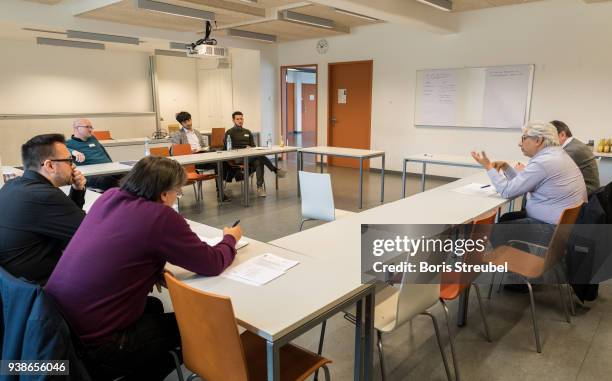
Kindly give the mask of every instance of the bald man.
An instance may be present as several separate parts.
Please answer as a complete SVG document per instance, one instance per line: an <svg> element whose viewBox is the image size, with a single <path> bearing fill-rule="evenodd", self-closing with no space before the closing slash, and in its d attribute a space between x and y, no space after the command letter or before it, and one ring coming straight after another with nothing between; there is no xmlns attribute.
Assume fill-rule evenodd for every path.
<svg viewBox="0 0 612 381"><path fill-rule="evenodd" d="M76 160L76 165L84 165L108 163L113 162L105 149L93 135L93 126L90 120L86 119L78 119L73 122L73 135L67 140L66 145ZM92 176L87 178L87 185L92 188L98 189L105 191L113 187L117 187L121 176L119 175L105 175L103 176Z"/></svg>

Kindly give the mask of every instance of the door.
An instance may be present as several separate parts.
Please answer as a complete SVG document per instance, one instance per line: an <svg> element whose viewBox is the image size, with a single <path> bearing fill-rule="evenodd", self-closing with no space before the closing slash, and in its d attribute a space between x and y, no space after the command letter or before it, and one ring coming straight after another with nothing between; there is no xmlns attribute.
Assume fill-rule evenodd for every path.
<svg viewBox="0 0 612 381"><path fill-rule="evenodd" d="M302 132L302 147L309 147L316 146L316 100L317 84L309 84L301 83L302 93L302 118L301 122Z"/></svg>
<svg viewBox="0 0 612 381"><path fill-rule="evenodd" d="M372 77L373 60L356 62L337 63L329 64L329 97L328 146L364 149L370 149L371 123ZM328 164L345 167L358 168L359 164L358 160L345 158L329 157ZM369 162L364 160L364 169L369 168Z"/></svg>
<svg viewBox="0 0 612 381"><path fill-rule="evenodd" d="M287 88L286 92L287 96L287 116L286 114L287 122L287 138L294 138L289 136L295 133L295 83L287 83Z"/></svg>

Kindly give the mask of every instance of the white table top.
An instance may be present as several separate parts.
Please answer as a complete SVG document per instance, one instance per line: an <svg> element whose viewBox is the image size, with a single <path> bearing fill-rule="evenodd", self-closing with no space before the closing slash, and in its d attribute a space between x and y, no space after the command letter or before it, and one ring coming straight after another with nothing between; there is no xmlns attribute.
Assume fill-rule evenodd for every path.
<svg viewBox="0 0 612 381"><path fill-rule="evenodd" d="M99 141L103 146L108 147L112 146L135 145L144 145L147 138L143 137L137 138L127 138L121 139L101 140ZM148 138L150 144L171 143L171 140L167 138L165 139L154 139Z"/></svg>
<svg viewBox="0 0 612 381"><path fill-rule="evenodd" d="M330 257L335 257L345 262L360 262L361 249L360 244L361 224L450 224L455 225L470 222L476 217L484 214L508 202L500 196L483 197L461 194L451 190L470 183L490 184L489 178L484 172L458 180L437 188L386 204L325 224L269 242L283 248L300 252L315 258Z"/></svg>
<svg viewBox="0 0 612 381"><path fill-rule="evenodd" d="M405 159L410 161L417 162L422 162L438 164L458 165L478 168L482 167L469 155L463 156L459 155L437 154L431 154L421 153L423 154L418 154L406 156Z"/></svg>
<svg viewBox="0 0 612 381"><path fill-rule="evenodd" d="M20 176L23 174L23 170L9 166L2 166L2 173L5 174L14 174L18 176Z"/></svg>
<svg viewBox="0 0 612 381"><path fill-rule="evenodd" d="M594 151L593 153L595 157L608 158L612 158L612 153L608 153L596 152Z"/></svg>
<svg viewBox="0 0 612 381"><path fill-rule="evenodd" d="M132 168L132 166L127 165L116 162L111 163L95 164L78 166L77 169L82 172L86 176L91 176L104 175L117 174L129 172Z"/></svg>
<svg viewBox="0 0 612 381"><path fill-rule="evenodd" d="M266 253L271 253L278 256L299 261L299 264L280 277L263 286L253 286L219 276L215 277L198 276L171 265L169 269L191 286L203 290L231 297L236 317L241 325L262 337L272 340L276 340L314 318L327 311L335 305L366 289L369 285L361 285L359 262L343 264L343 271L338 271L334 261L327 259L317 259L251 239L249 244L240 250L231 266L236 266L253 257ZM220 230L188 220L193 231L204 236L220 234Z"/></svg>
<svg viewBox="0 0 612 381"><path fill-rule="evenodd" d="M326 155L347 157L362 158L381 156L385 154L385 151L375 150L371 150L348 148L341 147L319 146L314 146L316 147L299 148L300 152L316 154L321 154Z"/></svg>
<svg viewBox="0 0 612 381"><path fill-rule="evenodd" d="M83 210L87 213L90 209L93 204L102 194L90 190L86 190L85 197L85 203L83 207ZM62 190L67 196L69 194L71 186L64 186L59 188Z"/></svg>

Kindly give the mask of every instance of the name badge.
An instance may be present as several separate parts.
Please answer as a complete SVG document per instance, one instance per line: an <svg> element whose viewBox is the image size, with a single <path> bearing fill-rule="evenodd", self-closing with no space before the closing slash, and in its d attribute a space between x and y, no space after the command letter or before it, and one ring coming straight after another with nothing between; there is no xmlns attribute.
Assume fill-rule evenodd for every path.
<svg viewBox="0 0 612 381"><path fill-rule="evenodd" d="M90 143L89 146L90 148L94 148L96 146L95 143Z"/></svg>
<svg viewBox="0 0 612 381"><path fill-rule="evenodd" d="M249 134L244 134L244 137L249 137Z"/></svg>

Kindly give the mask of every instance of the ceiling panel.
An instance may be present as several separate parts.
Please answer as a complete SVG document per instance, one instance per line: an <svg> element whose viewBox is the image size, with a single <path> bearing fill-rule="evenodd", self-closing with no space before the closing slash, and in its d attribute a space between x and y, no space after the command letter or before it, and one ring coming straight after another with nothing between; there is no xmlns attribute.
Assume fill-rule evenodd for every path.
<svg viewBox="0 0 612 381"><path fill-rule="evenodd" d="M542 1L540 0L453 0L453 12L458 12L474 10L493 7L499 6L520 4L537 1Z"/></svg>
<svg viewBox="0 0 612 381"><path fill-rule="evenodd" d="M281 42L305 39L325 37L346 34L340 31L315 27L279 20L273 20L260 23L242 26L237 29L250 31L260 33L275 35L278 37L278 41Z"/></svg>
<svg viewBox="0 0 612 381"><path fill-rule="evenodd" d="M79 17L116 22L119 23L150 27L180 31L197 32L203 30L203 21L190 18L149 11L136 8L133 0L123 0L123 1L101 8L95 10L80 14ZM192 4L190 7L214 12L218 27L225 25L254 20L261 17L250 14L207 6ZM185 1L179 1L165 0L164 2L176 5L185 5Z"/></svg>
<svg viewBox="0 0 612 381"><path fill-rule="evenodd" d="M24 0L26 1L39 3L53 5L60 3L60 2L64 0Z"/></svg>
<svg viewBox="0 0 612 381"><path fill-rule="evenodd" d="M313 16L334 20L336 23L350 27L374 24L380 21L372 21L361 18L348 15L342 13L336 12L333 8L324 6L316 5L310 5L304 7L296 8L292 9L292 11Z"/></svg>
<svg viewBox="0 0 612 381"><path fill-rule="evenodd" d="M257 3L251 3L250 5L261 8L268 8L266 9L284 6L293 4L307 2L303 0L257 0ZM226 0L236 3L240 3L245 4L245 2L241 0Z"/></svg>

